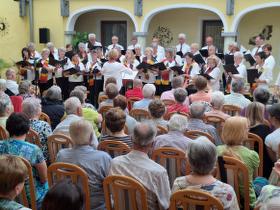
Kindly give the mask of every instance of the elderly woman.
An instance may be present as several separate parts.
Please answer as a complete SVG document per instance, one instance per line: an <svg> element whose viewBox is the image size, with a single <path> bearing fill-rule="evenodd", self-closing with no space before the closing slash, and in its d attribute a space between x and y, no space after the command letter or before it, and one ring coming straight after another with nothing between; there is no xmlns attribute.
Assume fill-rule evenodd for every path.
<svg viewBox="0 0 280 210"><path fill-rule="evenodd" d="M134 103L133 106L134 109L148 109L148 107L150 103L154 98L156 90L156 88L154 84L145 84L142 90L143 94L143 96L144 98Z"/></svg>
<svg viewBox="0 0 280 210"><path fill-rule="evenodd" d="M65 113L64 105L63 104L61 90L59 86L52 86L52 87L48 89L44 98L42 98L42 103L41 101L42 107L42 111L47 114L50 118L51 122L51 127L53 131L55 128L60 122Z"/></svg>
<svg viewBox="0 0 280 210"><path fill-rule="evenodd" d="M6 122L9 116L13 111L13 106L10 99L8 95L4 94L0 94L0 127L1 125L4 129L6 126Z"/></svg>
<svg viewBox="0 0 280 210"><path fill-rule="evenodd" d="M50 125L46 122L41 120L39 120L39 118L41 114L41 103L39 99L33 98L28 98L23 101L22 108L22 112L27 116L30 121L30 128L31 128L38 133L40 138L40 142L42 146L42 150L46 161L49 163L49 156L47 142L47 137L51 135L52 134L52 130Z"/></svg>
<svg viewBox="0 0 280 210"><path fill-rule="evenodd" d="M229 115L224 113L222 110L223 105L225 100L224 98L224 94L222 92L218 91L213 91L211 95L211 99L210 103L212 110L208 112L205 113L205 116L218 116L224 119L225 120L231 116Z"/></svg>
<svg viewBox="0 0 280 210"><path fill-rule="evenodd" d="M189 107L186 105L184 103L187 97L187 91L183 88L177 88L176 90L175 88L174 95L175 101L176 103L167 107L167 113L177 112L188 113L189 113Z"/></svg>
<svg viewBox="0 0 280 210"><path fill-rule="evenodd" d="M256 200L256 195L253 186L253 176L255 171L259 166L260 161L258 153L242 145L243 141L248 138L248 130L249 124L247 119L243 117L235 116L236 117L231 117L227 119L224 125L222 132L222 137L224 144L217 147L218 154L222 156L230 156L238 159L243 162L246 166L248 170L249 174L249 188L250 206L253 207ZM243 195L244 188L244 184L240 182L240 191Z"/></svg>
<svg viewBox="0 0 280 210"><path fill-rule="evenodd" d="M217 157L216 146L205 137L198 137L195 141L191 141L188 146L187 153L187 157L191 168L192 174L185 176L176 178L173 185L172 190L173 193L179 190L188 189L199 189L208 192L221 201L223 205L225 210L238 210L239 208L237 199L234 190L231 186L220 181L213 177L212 172L217 161Z"/></svg>
<svg viewBox="0 0 280 210"><path fill-rule="evenodd" d="M211 97L211 95L207 89L207 79L205 77L201 76L197 76L194 81L195 89L196 87L197 92L189 96L190 103L196 102L197 101L201 101L210 103Z"/></svg>
<svg viewBox="0 0 280 210"><path fill-rule="evenodd" d="M165 105L161 100L156 99L151 102L148 107L149 112L152 118L151 120L155 125L156 126L161 126L165 128L167 128L167 126L168 122L165 120L163 118L164 115L166 110Z"/></svg>
<svg viewBox="0 0 280 210"><path fill-rule="evenodd" d="M6 126L7 131L9 132L10 138L9 140L0 142L0 155L4 154L8 154L22 157L26 159L31 165L33 169L33 178L35 186L36 196L36 200L38 207L45 195L48 190L47 175L47 168L42 151L38 146L29 143L25 141L26 135L29 130L30 123L28 119L24 114L20 113L14 113L10 115L7 121ZM9 183L7 179L9 176L5 177L5 185ZM28 197L30 200L29 190L27 190ZM29 185L30 184L25 183L28 189ZM2 191L4 189L0 187ZM3 175L1 171L1 176Z"/></svg>
<svg viewBox="0 0 280 210"><path fill-rule="evenodd" d="M126 134L125 135L124 129L126 121L126 115L124 111L119 108L112 108L106 113L105 118L105 122L107 134L101 137L101 141L107 140L111 140L118 141L125 143L130 147L132 147L132 144L131 137Z"/></svg>
<svg viewBox="0 0 280 210"><path fill-rule="evenodd" d="M114 83L110 83L106 86L105 90L106 96L107 94L108 99L105 100L99 104L99 109L103 107L104 106L113 106L113 100L119 93L117 85L113 84Z"/></svg>
<svg viewBox="0 0 280 210"><path fill-rule="evenodd" d="M21 81L18 88L19 88L19 95L22 96L23 100L27 98L32 97L32 94L30 93L31 91L31 86L32 86L31 82L30 82L26 80L25 81Z"/></svg>
<svg viewBox="0 0 280 210"><path fill-rule="evenodd" d="M0 94L5 94L6 88L7 90L6 84L6 80L4 79L0 79Z"/></svg>

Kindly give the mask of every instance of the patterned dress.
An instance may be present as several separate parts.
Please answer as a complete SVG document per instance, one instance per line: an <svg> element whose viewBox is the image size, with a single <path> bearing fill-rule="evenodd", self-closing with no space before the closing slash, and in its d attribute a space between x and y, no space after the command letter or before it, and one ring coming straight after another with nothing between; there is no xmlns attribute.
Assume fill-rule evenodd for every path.
<svg viewBox="0 0 280 210"><path fill-rule="evenodd" d="M280 187L278 186L270 185L268 185L263 187L259 197L258 198L256 204L256 206L260 207L260 210L278 209L280 209Z"/></svg>
<svg viewBox="0 0 280 210"><path fill-rule="evenodd" d="M50 163L48 148L47 144L47 140L48 136L52 135L52 131L51 127L47 122L39 120L30 120L30 127L34 130L39 134L40 140L42 147L42 149L41 147L45 159L47 163Z"/></svg>
<svg viewBox="0 0 280 210"><path fill-rule="evenodd" d="M3 210L32 210L28 208L27 208L20 204L16 202L11 200L1 199L0 200L0 209Z"/></svg>
<svg viewBox="0 0 280 210"><path fill-rule="evenodd" d="M44 162L44 157L42 152L39 147L33 144L28 143L23 140L15 140L11 139L4 141L0 141L0 155L7 154L18 156L22 157L29 161L33 169L33 175L35 184L36 196L36 200L38 205L43 199L48 190L48 182L42 183L41 184L39 174L34 165ZM26 187L27 197L30 198L29 185L28 181L25 184Z"/></svg>

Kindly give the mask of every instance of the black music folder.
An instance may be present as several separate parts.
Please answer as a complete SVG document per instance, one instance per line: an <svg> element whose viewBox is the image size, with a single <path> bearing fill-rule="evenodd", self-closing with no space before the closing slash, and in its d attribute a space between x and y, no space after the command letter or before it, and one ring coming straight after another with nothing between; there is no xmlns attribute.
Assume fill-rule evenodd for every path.
<svg viewBox="0 0 280 210"><path fill-rule="evenodd" d="M224 59L224 54L222 53L216 53L216 56L222 60Z"/></svg>
<svg viewBox="0 0 280 210"><path fill-rule="evenodd" d="M71 68L66 70L65 71L64 69L63 74L73 75L74 74L81 73L81 71L75 68Z"/></svg>
<svg viewBox="0 0 280 210"><path fill-rule="evenodd" d="M178 72L179 75L185 74L184 73L183 69L182 71L183 67L184 66L174 66L169 68L175 72Z"/></svg>
<svg viewBox="0 0 280 210"><path fill-rule="evenodd" d="M64 58L66 59L60 60L50 59L49 61L50 65L54 66L59 65L63 67L67 62L67 58Z"/></svg>
<svg viewBox="0 0 280 210"><path fill-rule="evenodd" d="M161 71L167 69L167 68L163 62L158 63L154 64L149 64L145 62L143 62L139 64L136 68L138 69L142 69L146 70L148 69L152 69L156 68L154 69L159 69Z"/></svg>
<svg viewBox="0 0 280 210"><path fill-rule="evenodd" d="M255 83L255 80L258 79L261 74L258 72L258 69L247 69L247 79L248 83Z"/></svg>
<svg viewBox="0 0 280 210"><path fill-rule="evenodd" d="M25 67L28 66L32 66L32 64L27 61L21 60L23 61L19 61L15 63L17 66Z"/></svg>
<svg viewBox="0 0 280 210"><path fill-rule="evenodd" d="M178 51L177 53L176 51L176 55L180 56L182 59L184 57L184 53L183 55L182 51Z"/></svg>
<svg viewBox="0 0 280 210"><path fill-rule="evenodd" d="M224 69L228 74L229 72L233 74L239 74L239 73L236 67L234 66L236 65L230 64L228 65L223 65Z"/></svg>
<svg viewBox="0 0 280 210"><path fill-rule="evenodd" d="M121 50L121 54L124 55L125 55L127 50Z"/></svg>
<svg viewBox="0 0 280 210"><path fill-rule="evenodd" d="M256 62L252 55L249 53L245 54L244 53L244 57L246 61L250 63L251 66L253 66Z"/></svg>
<svg viewBox="0 0 280 210"><path fill-rule="evenodd" d="M194 59L196 63L201 64L199 65L205 64L205 62L203 58L200 54L196 54L195 56L194 54Z"/></svg>
<svg viewBox="0 0 280 210"><path fill-rule="evenodd" d="M227 65L234 64L234 55L231 55L227 54L225 55L224 56L225 64Z"/></svg>
<svg viewBox="0 0 280 210"><path fill-rule="evenodd" d="M215 79L209 75L204 73L199 73L201 74L197 74L204 77L208 80Z"/></svg>
<svg viewBox="0 0 280 210"><path fill-rule="evenodd" d="M204 57L208 57L209 55L208 54L208 50L206 49L202 49L198 51L200 52L200 54Z"/></svg>

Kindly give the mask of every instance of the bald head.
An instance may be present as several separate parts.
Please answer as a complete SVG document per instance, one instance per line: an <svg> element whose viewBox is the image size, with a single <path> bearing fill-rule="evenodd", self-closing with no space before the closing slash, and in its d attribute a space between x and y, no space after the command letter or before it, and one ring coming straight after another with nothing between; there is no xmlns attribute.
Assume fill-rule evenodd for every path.
<svg viewBox="0 0 280 210"><path fill-rule="evenodd" d="M134 79L133 83L133 87L136 88L141 88L142 86L142 81L139 79Z"/></svg>
<svg viewBox="0 0 280 210"><path fill-rule="evenodd" d="M195 102L191 104L190 109L190 113L192 118L201 119L202 119L206 110L206 105L202 102Z"/></svg>
<svg viewBox="0 0 280 210"><path fill-rule="evenodd" d="M135 126L132 139L134 144L140 147L144 148L148 146L153 142L156 135L157 130L156 129L154 125L149 123L140 123Z"/></svg>

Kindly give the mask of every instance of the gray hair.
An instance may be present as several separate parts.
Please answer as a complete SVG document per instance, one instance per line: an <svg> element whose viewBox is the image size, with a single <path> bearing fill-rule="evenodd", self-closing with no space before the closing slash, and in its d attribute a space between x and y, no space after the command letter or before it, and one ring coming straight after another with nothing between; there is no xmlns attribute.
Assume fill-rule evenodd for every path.
<svg viewBox="0 0 280 210"><path fill-rule="evenodd" d="M40 99L34 98L35 97L30 97L28 98L27 98L23 101L22 106L22 112L27 115L28 118L31 119L38 116L40 114L41 110L41 103Z"/></svg>
<svg viewBox="0 0 280 210"><path fill-rule="evenodd" d="M3 93L6 89L6 80L4 79L0 79L0 91L3 91Z"/></svg>
<svg viewBox="0 0 280 210"><path fill-rule="evenodd" d="M143 94L144 98L153 98L155 94L156 90L156 88L154 84L145 84L142 91L143 91Z"/></svg>
<svg viewBox="0 0 280 210"><path fill-rule="evenodd" d="M181 87L182 87L184 82L183 77L179 76L175 77L174 77L171 82L171 85L173 89L175 89Z"/></svg>
<svg viewBox="0 0 280 210"><path fill-rule="evenodd" d="M96 38L96 35L93 33L89 33L88 35L88 39L92 38Z"/></svg>
<svg viewBox="0 0 280 210"><path fill-rule="evenodd" d="M141 45L139 44L137 44L133 47L136 49L141 49Z"/></svg>
<svg viewBox="0 0 280 210"><path fill-rule="evenodd" d="M186 34L182 33L179 33L178 38L181 38L186 39Z"/></svg>
<svg viewBox="0 0 280 210"><path fill-rule="evenodd" d="M70 96L71 97L77 97L81 103L82 104L86 103L85 102L85 94L79 89L75 89L71 91Z"/></svg>
<svg viewBox="0 0 280 210"><path fill-rule="evenodd" d="M58 52L63 51L61 52L66 52L66 49L64 47L60 47L59 49L58 47Z"/></svg>
<svg viewBox="0 0 280 210"><path fill-rule="evenodd" d="M175 89L174 93L174 97L176 101L176 102L180 103L184 103L184 102L186 99L187 95L187 91L183 88L178 88L176 89Z"/></svg>
<svg viewBox="0 0 280 210"><path fill-rule="evenodd" d="M141 147L145 147L149 145L149 144L153 142L157 132L156 127L151 123L146 122L144 123L140 123L135 126L132 138L133 143Z"/></svg>
<svg viewBox="0 0 280 210"><path fill-rule="evenodd" d="M192 172L199 175L205 175L210 174L213 170L217 160L217 153L216 146L206 137L202 136L195 139L196 140L190 142L187 151L187 157L189 161L191 168Z"/></svg>
<svg viewBox="0 0 280 210"><path fill-rule="evenodd" d="M35 49L35 43L31 42L30 41L27 45L27 48L31 49L29 48Z"/></svg>
<svg viewBox="0 0 280 210"><path fill-rule="evenodd" d="M190 109L190 113L192 118L201 119L202 119L206 110L206 106L205 103L201 102L195 102L191 104Z"/></svg>
<svg viewBox="0 0 280 210"><path fill-rule="evenodd" d="M24 81L21 81L18 87L19 93L20 94L25 94L29 93L29 89L31 85L31 82L26 80L22 80Z"/></svg>
<svg viewBox="0 0 280 210"><path fill-rule="evenodd" d="M62 99L61 88L58 86L55 85L51 87L47 90L45 97L51 100L60 100Z"/></svg>
<svg viewBox="0 0 280 210"><path fill-rule="evenodd" d="M253 93L254 101L257 101L263 104L267 104L268 101L270 97L270 93L269 90L263 87L257 87L254 91Z"/></svg>
<svg viewBox="0 0 280 210"><path fill-rule="evenodd" d="M16 73L14 69L10 68L7 69L5 75L6 73L6 78L9 79L12 75Z"/></svg>
<svg viewBox="0 0 280 210"><path fill-rule="evenodd" d="M70 124L69 131L70 136L72 141L73 141L74 145L89 145L92 138L93 131L93 127L91 123L89 121L82 119L81 120L75 121Z"/></svg>
<svg viewBox="0 0 280 210"><path fill-rule="evenodd" d="M243 58L244 56L242 52L238 51L234 53L234 57L237 58Z"/></svg>
<svg viewBox="0 0 280 210"><path fill-rule="evenodd" d="M46 45L48 49L49 47L49 49L55 46L54 45L52 42L48 42Z"/></svg>
<svg viewBox="0 0 280 210"><path fill-rule="evenodd" d="M178 114L173 114L168 123L168 127L169 131L178 131L183 133L186 129L188 122L188 118L182 115Z"/></svg>
<svg viewBox="0 0 280 210"><path fill-rule="evenodd" d="M77 113L77 109L82 107L80 100L76 97L72 97L68 98L64 103L65 109L66 114L68 115L72 114L76 114Z"/></svg>
<svg viewBox="0 0 280 210"><path fill-rule="evenodd" d="M8 113L7 112L10 107L12 110L13 106L10 99L8 95L4 94L0 94L0 114L1 118L3 116L7 116Z"/></svg>
<svg viewBox="0 0 280 210"><path fill-rule="evenodd" d="M236 93L240 93L242 90L244 86L244 81L240 79L236 79L238 80L233 80L231 85L232 89L233 92Z"/></svg>
<svg viewBox="0 0 280 210"><path fill-rule="evenodd" d="M222 92L218 91L214 91L213 93L212 91L211 98L211 104L214 108L219 109L222 107L225 101L224 94Z"/></svg>
<svg viewBox="0 0 280 210"><path fill-rule="evenodd" d="M82 48L85 49L85 44L82 42L81 41L78 45L78 48Z"/></svg>

